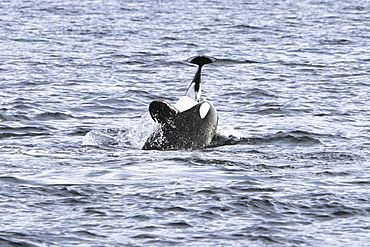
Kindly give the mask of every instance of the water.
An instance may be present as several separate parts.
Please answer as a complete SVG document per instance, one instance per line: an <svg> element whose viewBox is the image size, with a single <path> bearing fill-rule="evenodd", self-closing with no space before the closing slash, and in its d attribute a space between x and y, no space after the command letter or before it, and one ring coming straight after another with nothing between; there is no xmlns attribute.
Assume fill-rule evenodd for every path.
<svg viewBox="0 0 370 247"><path fill-rule="evenodd" d="M369 81L370 61L370 4L365 1L287 1L249 0L221 1L99 1L95 0L61 1L14 0L1 2L0 33L0 121L1 168L0 177L0 246L350 246L367 246L370 240L370 165L369 161L370 133ZM152 127L146 112L151 100L164 100L173 103L184 94L197 68L184 61L197 53L217 57L219 62L203 67L203 96L213 103L220 113L219 133L225 136L232 135L234 139L203 150L187 151L144 151L139 148Z"/></svg>

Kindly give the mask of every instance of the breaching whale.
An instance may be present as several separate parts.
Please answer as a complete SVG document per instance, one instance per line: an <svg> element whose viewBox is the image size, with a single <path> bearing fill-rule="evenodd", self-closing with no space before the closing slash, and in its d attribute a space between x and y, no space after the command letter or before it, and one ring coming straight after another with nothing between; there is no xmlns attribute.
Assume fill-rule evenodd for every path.
<svg viewBox="0 0 370 247"><path fill-rule="evenodd" d="M198 69L184 97L183 95L174 106L164 101L154 101L149 104L149 112L153 120L160 124L159 128L151 134L144 144L143 149L148 150L195 149L200 149L210 144L216 133L218 121L218 117L217 112L213 105L209 102L201 100L201 72L203 65L214 62L217 59L207 56L198 56L187 59L188 62L198 65Z"/></svg>

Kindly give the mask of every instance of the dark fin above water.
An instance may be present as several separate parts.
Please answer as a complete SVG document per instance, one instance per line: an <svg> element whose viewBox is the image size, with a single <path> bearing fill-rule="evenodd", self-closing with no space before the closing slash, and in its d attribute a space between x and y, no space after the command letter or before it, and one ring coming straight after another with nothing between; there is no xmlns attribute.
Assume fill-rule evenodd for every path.
<svg viewBox="0 0 370 247"><path fill-rule="evenodd" d="M188 62L199 65L199 66L203 66L203 65L211 63L216 61L216 58L205 56L194 56L196 57L192 57L186 60L188 61Z"/></svg>
<svg viewBox="0 0 370 247"><path fill-rule="evenodd" d="M152 118L155 122L157 122L161 124L167 123L175 118L179 112L175 107L166 102L162 101L154 101L150 103L149 107L149 111Z"/></svg>

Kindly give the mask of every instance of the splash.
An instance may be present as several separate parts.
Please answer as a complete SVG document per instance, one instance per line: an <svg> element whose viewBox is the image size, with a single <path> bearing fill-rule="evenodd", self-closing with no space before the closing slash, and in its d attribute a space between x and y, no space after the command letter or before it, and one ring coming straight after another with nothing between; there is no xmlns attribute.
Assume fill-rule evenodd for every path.
<svg viewBox="0 0 370 247"><path fill-rule="evenodd" d="M109 129L104 129L102 130L93 130L87 133L84 137L82 143L82 145L87 146L106 146L118 144L117 143L116 137L118 132L117 130Z"/></svg>
<svg viewBox="0 0 370 247"><path fill-rule="evenodd" d="M236 130L235 130L233 126L228 125L226 126L218 126L216 134L212 140L212 142L206 147L215 147L227 145L233 145L238 143L243 140L243 138L240 133Z"/></svg>
<svg viewBox="0 0 370 247"><path fill-rule="evenodd" d="M93 130L87 133L83 138L82 145L87 146L112 146L112 145L129 148L141 149L149 135L157 129L158 125L150 117L148 112L137 121L133 121L131 126L125 130L113 129L109 129Z"/></svg>
<svg viewBox="0 0 370 247"><path fill-rule="evenodd" d="M239 140L240 139L243 137L241 135L237 130L236 131L234 127L230 125L225 125L227 126L218 126L216 134L227 137L229 137L231 136Z"/></svg>
<svg viewBox="0 0 370 247"><path fill-rule="evenodd" d="M159 128L159 124L155 123L150 116L148 112L137 121L133 121L132 125L128 129L124 130L114 129L109 129L93 130L87 133L83 138L82 145L87 146L118 146L126 148L141 149L148 138L151 134ZM218 126L216 134L212 141L207 147L216 147L226 145L230 145L239 143L243 138L237 130L235 130L233 126L228 125L226 126Z"/></svg>
<svg viewBox="0 0 370 247"><path fill-rule="evenodd" d="M124 146L125 146L137 149L141 149L143 146L145 142L150 135L152 133L157 129L159 128L159 124L155 123L151 118L148 112L146 114L142 116L140 120L129 129L125 132L121 132L118 136L119 145Z"/></svg>

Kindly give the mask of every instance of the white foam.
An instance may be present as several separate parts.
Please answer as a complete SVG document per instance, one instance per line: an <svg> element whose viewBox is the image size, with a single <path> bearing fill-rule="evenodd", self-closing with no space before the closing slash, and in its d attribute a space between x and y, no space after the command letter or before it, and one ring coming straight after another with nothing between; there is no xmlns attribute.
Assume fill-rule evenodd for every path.
<svg viewBox="0 0 370 247"><path fill-rule="evenodd" d="M106 129L102 129L104 130L93 130L87 133L84 137L82 143L82 145L92 146L107 145L115 143L117 143L116 136L117 131Z"/></svg>
<svg viewBox="0 0 370 247"><path fill-rule="evenodd" d="M228 125L226 126L218 126L217 130L217 134L221 135L222 136L227 137L232 136L238 138L236 139L240 139L242 137L240 133L236 130L235 130L233 126Z"/></svg>
<svg viewBox="0 0 370 247"><path fill-rule="evenodd" d="M144 115L143 115L139 121L135 121L133 122L131 127L127 130L118 134L118 141L121 146L130 147L138 149L142 148L145 142L152 132L153 133L159 126L159 124L154 122L151 118L148 112Z"/></svg>

